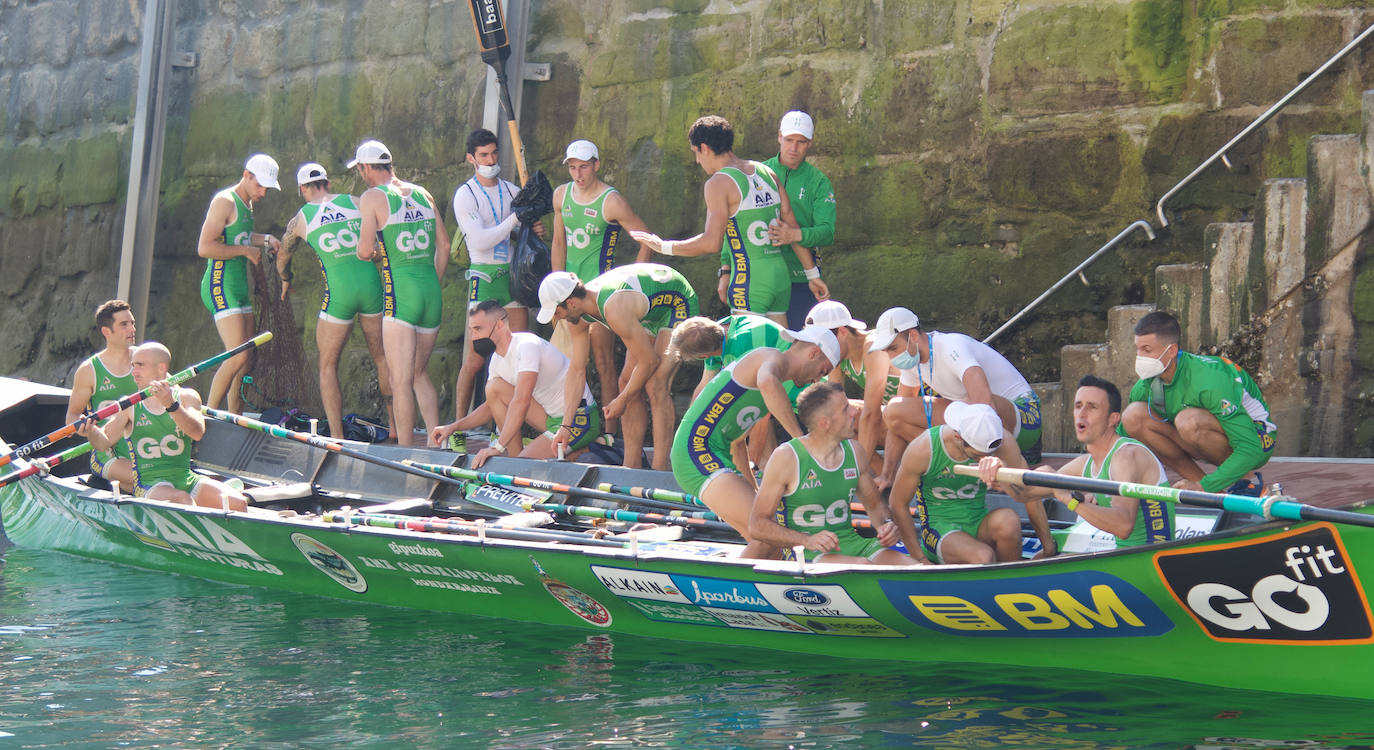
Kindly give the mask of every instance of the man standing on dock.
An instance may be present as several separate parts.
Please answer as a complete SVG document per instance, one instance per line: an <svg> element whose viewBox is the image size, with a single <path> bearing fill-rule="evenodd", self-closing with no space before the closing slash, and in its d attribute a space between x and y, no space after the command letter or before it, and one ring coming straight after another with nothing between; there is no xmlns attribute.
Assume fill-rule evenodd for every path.
<svg viewBox="0 0 1374 750"><path fill-rule="evenodd" d="M776 222L768 229L770 243L785 248L794 244L800 245L810 253L815 265L819 269L818 248L834 245L836 222L836 206L833 188L829 178L806 158L814 143L814 121L808 113L795 110L786 113L781 120L778 132L779 154L762 163L774 172L788 197L797 226ZM807 324L805 320L807 313L816 303L816 297L810 288L805 271L795 253L784 250L782 255L789 269L791 282L790 301L786 316L786 326L795 330ZM729 268L728 258L723 257L722 267Z"/></svg>
<svg viewBox="0 0 1374 750"><path fill-rule="evenodd" d="M1135 326L1136 372L1140 379L1132 388L1119 431L1146 444L1169 469L1181 476L1175 488L1260 496L1265 486L1259 469L1271 458L1277 430L1258 386L1247 372L1225 358L1180 352L1181 329L1176 318L1162 310L1146 314ZM1205 473L1197 462L1207 462L1217 467L1212 473Z"/></svg>
<svg viewBox="0 0 1374 750"><path fill-rule="evenodd" d="M425 427L431 430L439 425L437 393L428 373L429 359L435 344L442 314L441 279L449 261L449 239L444 222L438 219L433 198L423 187L400 180L393 172L392 154L380 141L370 140L361 144L347 167L356 170L369 187L360 198L361 224L357 256L365 261L380 253L383 290L383 344L393 399L392 414L399 446L412 445L417 401Z"/></svg>
<svg viewBox="0 0 1374 750"><path fill-rule="evenodd" d="M263 250L274 253L280 248L280 242L270 234L254 232L253 204L264 197L269 189L279 189L277 161L265 154L256 154L248 158L238 184L215 193L200 231L197 249L199 256L207 259L201 287L202 302L213 315L217 331L226 349L238 346L251 338L253 323L252 295L247 268L248 263L258 264ZM216 409L224 402L228 411L237 412L241 409L240 380L247 371L251 354L245 351L217 367L206 404Z"/></svg>
<svg viewBox="0 0 1374 750"><path fill-rule="evenodd" d="M132 375L131 357L135 347L137 332L136 321L127 302L116 299L100 304L95 313L95 323L106 344L105 348L83 361L75 370L65 422L72 423L86 411L104 406L139 390ZM95 451L89 456L92 473L120 486L125 493L133 492L134 474L127 446L120 440L111 452Z"/></svg>
<svg viewBox="0 0 1374 750"><path fill-rule="evenodd" d="M793 227L796 223L786 192L781 190L774 171L760 163L742 159L734 154L734 129L723 117L713 115L700 118L689 129L688 139L696 161L708 175L704 188L707 215L703 232L687 240L666 240L647 232L631 232L634 239L663 255L696 256L722 252L731 260L723 275L728 275L727 304L733 312L765 314L784 326L791 296L791 277L781 249L770 241L768 229L776 220ZM829 296L810 251L795 243L790 250L797 256L810 289L819 301Z"/></svg>

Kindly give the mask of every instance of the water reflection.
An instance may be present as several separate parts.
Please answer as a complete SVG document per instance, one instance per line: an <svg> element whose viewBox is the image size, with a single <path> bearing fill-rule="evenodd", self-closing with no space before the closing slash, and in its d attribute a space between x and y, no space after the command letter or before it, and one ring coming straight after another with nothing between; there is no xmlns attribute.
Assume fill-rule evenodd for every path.
<svg viewBox="0 0 1374 750"><path fill-rule="evenodd" d="M1260 747L1288 741L1312 748L1374 746L1368 703L1203 688L1160 680L1123 680L1105 693L1073 671L859 662L645 639L380 607L234 587L11 548L0 564L0 725L6 747L229 747L523 748L650 747L938 747L943 748Z"/></svg>

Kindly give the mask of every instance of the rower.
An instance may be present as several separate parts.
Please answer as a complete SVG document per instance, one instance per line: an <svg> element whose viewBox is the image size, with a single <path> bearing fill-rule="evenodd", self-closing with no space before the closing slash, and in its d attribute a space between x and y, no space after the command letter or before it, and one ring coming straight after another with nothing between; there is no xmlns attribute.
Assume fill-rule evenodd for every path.
<svg viewBox="0 0 1374 750"><path fill-rule="evenodd" d="M864 321L854 319L846 306L838 301L828 300L814 305L806 315L806 325L818 325L834 330L844 353L838 367L829 376L829 381L843 385L846 379L853 381L863 392L859 416L858 445L879 472L880 477L891 478L904 445L900 443L883 422L883 412L889 401L897 395L900 384L900 371L891 365L891 359L884 350L868 351L879 334L868 329ZM879 459L876 452L881 440L884 447L883 459ZM889 481L879 482L879 489L886 489Z"/></svg>
<svg viewBox="0 0 1374 750"><path fill-rule="evenodd" d="M1088 450L1057 470L1064 475L1168 487L1168 479L1163 465L1147 446L1134 439L1117 435L1116 429L1121 421L1122 398L1114 383L1090 374L1080 379L1073 403L1073 418L1076 437ZM1175 531L1171 503L1095 493L1084 496L1076 492L1028 486L1022 496L1041 497L1053 495L1069 509L1095 527L1116 536L1116 547L1127 547L1172 540ZM1001 460L994 457L980 464L980 475L985 483L995 481Z"/></svg>
<svg viewBox="0 0 1374 750"><path fill-rule="evenodd" d="M489 377L486 384L485 401L460 420L434 429L431 443L442 444L455 430L476 428L493 420L498 424L500 439L474 455L471 468L481 467L491 456L506 455L541 459L556 458L554 439L559 432L568 432L568 458L586 449L602 432L601 413L585 383L580 402L571 420L564 419L564 384L568 380L569 360L551 343L532 333L511 330L507 310L499 300L483 300L468 314L468 331L474 352L489 362ZM521 447L521 429L526 424L543 433L527 446Z"/></svg>
<svg viewBox="0 0 1374 750"><path fill-rule="evenodd" d="M669 345L669 351L680 361L703 361L702 377L693 393L694 398L721 369L757 348L773 348L785 351L792 343L783 326L764 316L746 313L731 315L718 320L697 316L688 319L674 329Z"/></svg>
<svg viewBox="0 0 1374 750"><path fill-rule="evenodd" d="M944 423L928 429L910 443L902 456L890 494L891 511L907 551L921 549L931 562L984 564L1022 559L1021 523L1018 516L1011 508L1003 507L989 511L985 503L988 486L1002 491L1000 484L989 485L977 478L952 473L955 465L972 465L996 456L1003 465L1025 469L1025 463L1012 436L990 405L950 402L944 412ZM1036 558L1053 556L1058 551L1041 501L1027 497L1017 485L1005 487L1013 499L1023 502L1033 527L1043 546ZM914 497L921 526L920 538L907 506Z"/></svg>
<svg viewBox="0 0 1374 750"><path fill-rule="evenodd" d="M121 438L129 449L133 466L135 497L237 511L247 510L247 498L237 489L191 471L192 443L205 435L205 419L199 394L191 388L174 386L167 381L170 352L160 343L148 342L136 348L131 358L132 376L137 387L148 391L147 397L113 416L103 427L85 423L76 430L98 450L109 450Z"/></svg>
<svg viewBox="0 0 1374 750"><path fill-rule="evenodd" d="M106 344L105 348L82 362L75 371L66 417L66 423L72 423L89 409L102 407L138 390L131 372L131 358L137 335L136 321L127 302L116 299L100 304L95 313L95 323ZM90 457L91 472L111 482L117 482L125 492L132 492L134 481L133 467L127 446L120 440L111 452L93 451Z"/></svg>
<svg viewBox="0 0 1374 750"><path fill-rule="evenodd" d="M693 401L677 430L673 443L671 463L674 476L683 491L694 495L751 542L745 556L766 557L774 553L770 544L750 539L749 524L757 487L740 439L766 414L773 416L793 438L804 434L783 384L788 380L805 385L819 380L836 365L840 356L839 345L832 332L814 326L793 333L796 342L785 352L774 349L758 349L724 368Z"/></svg>
<svg viewBox="0 0 1374 750"><path fill-rule="evenodd" d="M841 385L826 381L806 387L797 399L797 413L808 434L779 446L766 466L752 510L748 531L754 539L784 550L784 559L794 559L793 546L804 546L806 559L825 563L878 564L916 564L916 560L889 547L900 541L900 534L867 469L862 468L858 449L853 440L859 411L845 396ZM852 524L850 503L857 497L862 501L877 532L877 538L860 538Z"/></svg>

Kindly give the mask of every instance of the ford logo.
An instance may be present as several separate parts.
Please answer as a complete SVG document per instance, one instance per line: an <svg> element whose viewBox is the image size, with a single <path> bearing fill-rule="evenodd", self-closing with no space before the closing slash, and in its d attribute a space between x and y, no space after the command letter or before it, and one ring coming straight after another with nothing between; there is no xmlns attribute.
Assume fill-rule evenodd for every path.
<svg viewBox="0 0 1374 750"><path fill-rule="evenodd" d="M830 598L821 592L809 589L801 588L793 588L785 591L784 596L789 600L797 604L815 606L823 606L830 603Z"/></svg>

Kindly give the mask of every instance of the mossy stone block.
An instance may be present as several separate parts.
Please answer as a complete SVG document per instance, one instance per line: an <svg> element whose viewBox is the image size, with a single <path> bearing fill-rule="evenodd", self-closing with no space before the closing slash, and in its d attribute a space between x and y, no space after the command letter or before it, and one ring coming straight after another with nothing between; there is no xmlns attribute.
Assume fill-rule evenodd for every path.
<svg viewBox="0 0 1374 750"><path fill-rule="evenodd" d="M987 176L989 193L997 205L1029 208L1050 207L1063 211L1083 211L1098 208L1110 203L1122 171L1121 154L1123 137L1114 131L1103 133L1069 134L1040 134L994 140L988 147Z"/></svg>
<svg viewBox="0 0 1374 750"><path fill-rule="evenodd" d="M761 52L768 55L777 54L793 55L845 50L861 50L867 46L872 8L868 3L856 4L842 0L771 0L764 9L761 27Z"/></svg>
<svg viewBox="0 0 1374 750"><path fill-rule="evenodd" d="M121 188L121 174L125 174L128 154L121 145L119 135L112 130L83 138L75 138L67 141L62 160L61 190L63 202L68 206L91 205L112 202L117 199Z"/></svg>
<svg viewBox="0 0 1374 750"><path fill-rule="evenodd" d="M908 52L929 49L951 43L958 37L964 17L958 10L963 3L947 2L894 2L883 4L879 23L882 42L889 55L898 55Z"/></svg>
<svg viewBox="0 0 1374 750"><path fill-rule="evenodd" d="M949 50L908 60L894 61L880 69L862 95L871 115L866 120L871 129L867 139L874 139L880 153L900 153L922 144L950 149L977 136L980 129L981 87L982 72L973 49L966 47L955 47Z"/></svg>
<svg viewBox="0 0 1374 750"><path fill-rule="evenodd" d="M1221 33L1216 56L1216 74L1221 104L1226 107L1249 105L1267 106L1280 98L1304 79L1344 45L1342 24L1323 16L1244 17L1227 23ZM1339 95L1340 83L1337 77L1325 76L1312 84L1302 96L1303 103L1332 103Z"/></svg>
<svg viewBox="0 0 1374 750"><path fill-rule="evenodd" d="M748 14L703 16L683 15L626 22L617 27L610 45L593 55L585 64L588 85L597 86L680 77L702 72L732 70L747 59L752 22Z"/></svg>

